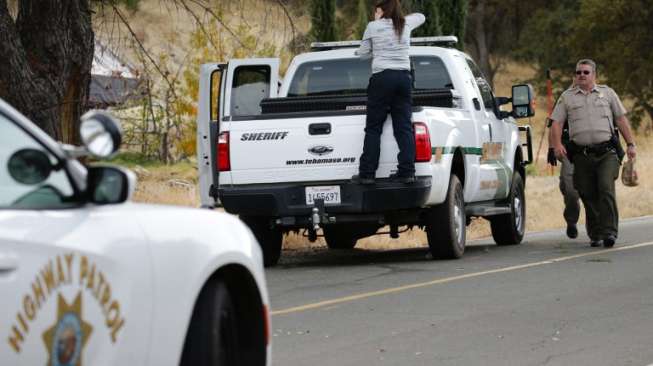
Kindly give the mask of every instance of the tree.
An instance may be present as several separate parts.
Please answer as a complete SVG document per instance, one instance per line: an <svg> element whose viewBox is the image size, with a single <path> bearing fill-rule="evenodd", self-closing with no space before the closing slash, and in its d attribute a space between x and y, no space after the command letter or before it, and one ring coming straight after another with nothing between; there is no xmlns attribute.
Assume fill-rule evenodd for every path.
<svg viewBox="0 0 653 366"><path fill-rule="evenodd" d="M539 86L543 93L548 69L553 82L554 94L559 94L571 85L573 77L572 72L576 61L571 48L569 35L573 32L573 24L578 15L580 4L575 0L564 0L536 10L532 15L532 20L527 27L521 32L516 50L512 54L516 59L532 63L538 71L534 80Z"/></svg>
<svg viewBox="0 0 653 366"><path fill-rule="evenodd" d="M506 62L514 57L515 51L518 47L521 33L532 28L532 23L539 21L534 13L539 9L550 9L562 2L568 3L576 0L532 0L527 2L519 0L469 0L469 10L465 35L466 49L477 62L489 82L493 85L495 74ZM539 48L539 44L535 43L526 47ZM549 37L551 34L539 34L540 37Z"/></svg>
<svg viewBox="0 0 653 366"><path fill-rule="evenodd" d="M311 0L310 6L311 14L311 26L310 35L313 40L325 42L337 40L336 21L336 0Z"/></svg>
<svg viewBox="0 0 653 366"><path fill-rule="evenodd" d="M464 47L465 34L468 9L469 5L468 0L440 0L438 4L439 21L441 26L441 32L445 35L454 35L459 39L458 48L462 50ZM429 3L435 3L435 1L424 0Z"/></svg>
<svg viewBox="0 0 653 366"><path fill-rule="evenodd" d="M416 29L411 35L415 37L436 36L442 34L440 16L440 10L436 0L413 0L411 6L410 12L420 12L424 14L426 18L425 24Z"/></svg>
<svg viewBox="0 0 653 366"><path fill-rule="evenodd" d="M362 39L365 30L370 20L370 9L368 0L358 0L357 4L356 13L357 16L356 21L356 25L354 33L357 39Z"/></svg>
<svg viewBox="0 0 653 366"><path fill-rule="evenodd" d="M598 64L598 77L605 81L623 97L631 98L634 102L631 116L634 127L638 126L645 112L653 120L653 42L650 20L653 15L651 0L608 1L604 0L583 0L572 29L569 45L576 60L580 58L593 58Z"/></svg>
<svg viewBox="0 0 653 366"><path fill-rule="evenodd" d="M87 99L94 48L94 34L91 22L91 13L88 0L22 0L17 3L17 16L13 19L6 0L0 0L0 65L0 96L26 115L47 133L57 139L71 143L79 141L77 125Z"/></svg>

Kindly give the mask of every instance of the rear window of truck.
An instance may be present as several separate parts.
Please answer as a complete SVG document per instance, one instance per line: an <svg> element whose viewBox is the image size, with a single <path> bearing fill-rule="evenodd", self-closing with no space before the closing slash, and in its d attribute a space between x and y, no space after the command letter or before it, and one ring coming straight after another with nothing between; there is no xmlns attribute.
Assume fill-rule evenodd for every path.
<svg viewBox="0 0 653 366"><path fill-rule="evenodd" d="M295 73L288 92L288 97L328 95L343 95L365 93L371 74L371 61L357 58L342 59L308 62L300 65ZM453 84L445 66L440 58L433 56L411 56L412 73L414 77L413 90L445 89L453 89Z"/></svg>

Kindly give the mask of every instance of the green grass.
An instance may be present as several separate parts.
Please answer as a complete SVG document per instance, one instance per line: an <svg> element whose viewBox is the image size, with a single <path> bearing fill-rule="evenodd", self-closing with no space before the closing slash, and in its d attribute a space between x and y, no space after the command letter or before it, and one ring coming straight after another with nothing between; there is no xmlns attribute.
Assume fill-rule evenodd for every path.
<svg viewBox="0 0 653 366"><path fill-rule="evenodd" d="M155 167L166 166L160 160L147 157L143 154L136 152L121 152L107 162L114 164L124 166L130 168L138 165L144 167Z"/></svg>

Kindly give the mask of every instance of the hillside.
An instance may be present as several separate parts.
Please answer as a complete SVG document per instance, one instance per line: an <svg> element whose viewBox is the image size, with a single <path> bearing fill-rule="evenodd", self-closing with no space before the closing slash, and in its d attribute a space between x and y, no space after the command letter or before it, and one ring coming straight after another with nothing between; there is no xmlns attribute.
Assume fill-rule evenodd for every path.
<svg viewBox="0 0 653 366"><path fill-rule="evenodd" d="M228 48L238 46L247 37L254 37L257 45L268 43L280 50L287 46L294 38L306 33L310 27L310 21L302 1L289 1L285 7L281 7L277 1L269 0L221 0L209 11L193 2L188 2L187 7L170 1L156 0L141 0L137 12L121 8L126 20L129 24L130 30L117 18L96 16L94 23L98 39L106 44L110 44L117 54L138 67L138 61L133 49L139 46L134 44L132 34L153 55L167 54L174 65L183 65L187 56L192 51L190 39L193 32L203 29L209 30L211 21L217 22L217 36L225 42L219 46ZM255 47L251 47L252 54L256 51ZM208 62L221 60L205 60Z"/></svg>

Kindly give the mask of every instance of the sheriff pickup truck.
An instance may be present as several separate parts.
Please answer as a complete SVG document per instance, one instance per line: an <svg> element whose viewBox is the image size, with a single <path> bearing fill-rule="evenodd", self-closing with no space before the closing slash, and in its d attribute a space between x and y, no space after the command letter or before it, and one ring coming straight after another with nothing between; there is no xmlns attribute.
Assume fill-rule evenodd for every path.
<svg viewBox="0 0 653 366"><path fill-rule="evenodd" d="M366 108L366 90L371 72L370 60L361 60L354 54L361 41L313 43L311 52L298 55L290 63L284 78L279 81L279 59L242 59L202 65L201 72L197 132L201 201L204 207L223 206L226 211L236 214L250 227L261 245L266 266L275 265L280 258L283 233L304 230L310 240L315 241L321 229L329 249L353 248L359 239L376 233L379 228L387 226L390 237L397 238L400 228L418 227L426 231L430 250L435 258L460 258L465 251L466 228L472 217L484 217L491 222L492 235L498 245L520 244L525 230L525 167L532 159L530 128L516 125L515 119L534 115L532 88L528 85L514 85L511 98L495 96L479 68L469 56L453 47L457 41L455 36L412 38L410 52L413 82L413 122L416 145L416 183L392 182L388 177L396 170L398 147L393 136L390 115L384 126L380 161L374 185L353 184L349 179L357 172L363 144ZM512 111L501 110L499 106L512 102ZM527 146L526 156L521 147Z"/></svg>

